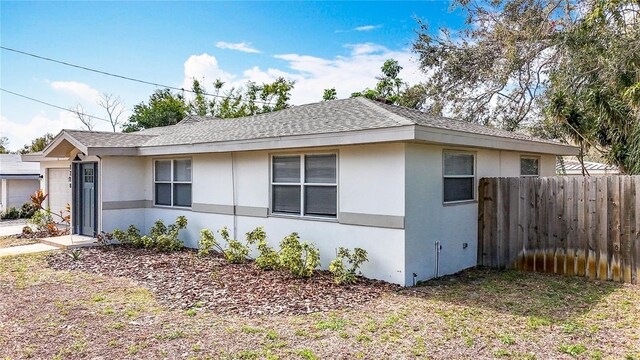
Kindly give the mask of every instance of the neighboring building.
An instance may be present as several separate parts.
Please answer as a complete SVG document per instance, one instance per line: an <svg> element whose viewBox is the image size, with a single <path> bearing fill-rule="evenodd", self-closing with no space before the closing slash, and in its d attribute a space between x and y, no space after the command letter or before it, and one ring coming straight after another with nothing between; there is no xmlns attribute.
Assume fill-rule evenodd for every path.
<svg viewBox="0 0 640 360"><path fill-rule="evenodd" d="M581 176L583 175L581 162L574 158L564 158L562 162L558 161L556 165L556 174L560 175L575 176ZM584 161L584 165L588 176L619 175L619 169L615 166L596 162Z"/></svg>
<svg viewBox="0 0 640 360"><path fill-rule="evenodd" d="M404 285L475 266L477 255L477 185L481 177L555 175L555 156L578 154L574 147L456 120L431 116L425 113L360 98L354 98L299 106L276 112L238 119L187 118L177 125L128 133L95 132L63 130L42 153L23 157L41 163L44 185L53 194L52 177L45 175L56 167L73 168L73 232L90 235L134 224L147 232L157 218L171 223L179 214L188 217L189 225L181 237L189 247L197 247L200 229L207 228L217 230L226 225L238 239L257 226L263 226L274 246L290 232L298 232L303 240L314 242L320 250L324 269L335 256L337 247L361 247L369 252L369 262L361 267L366 276Z"/></svg>
<svg viewBox="0 0 640 360"><path fill-rule="evenodd" d="M30 202L30 195L34 194L39 188L40 184L40 165L28 162L22 162L20 155L14 154L0 154L0 212L4 212L7 208L14 207L19 208L26 202Z"/></svg>

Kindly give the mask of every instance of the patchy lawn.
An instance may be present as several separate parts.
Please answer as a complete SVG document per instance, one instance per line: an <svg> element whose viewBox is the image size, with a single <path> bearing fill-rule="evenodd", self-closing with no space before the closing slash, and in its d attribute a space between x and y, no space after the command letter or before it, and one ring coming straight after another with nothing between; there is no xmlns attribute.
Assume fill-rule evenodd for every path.
<svg viewBox="0 0 640 360"><path fill-rule="evenodd" d="M222 301L205 306L208 297L190 298L185 301L170 297L173 283L182 290L188 287L181 266L209 273L212 283L228 270L214 259L205 264L188 263L189 252L155 257L146 252L133 253L119 264L106 256L84 249L82 259L73 266L64 252L53 256L41 254L0 259L0 358L197 358L274 359L369 358L539 358L640 358L640 287L543 274L525 274L509 271L473 270L427 283L423 286L399 291L382 283L370 283L369 299L361 300L352 296L348 302L325 300L326 311L302 315L296 308L273 315L260 315L254 310L233 312ZM250 264L232 270L238 280L226 284L246 283L249 288L257 285L255 278L272 281L268 287L306 287L276 274L262 275L251 271ZM266 304L256 296L271 296L275 303L282 304L270 293L234 289L233 299L255 296L238 304ZM309 282L324 297L349 296L327 284L321 273L320 278ZM282 295L294 303L309 295L306 290L297 291L279 289ZM167 284L163 287L153 280L157 273ZM175 279L165 276L175 269ZM355 286L353 292L366 291ZM77 270L59 270L71 266ZM215 310L220 303L223 312Z"/></svg>
<svg viewBox="0 0 640 360"><path fill-rule="evenodd" d="M13 246L26 245L33 244L38 242L37 239L19 238L18 238L14 236L0 236L0 248L12 247Z"/></svg>

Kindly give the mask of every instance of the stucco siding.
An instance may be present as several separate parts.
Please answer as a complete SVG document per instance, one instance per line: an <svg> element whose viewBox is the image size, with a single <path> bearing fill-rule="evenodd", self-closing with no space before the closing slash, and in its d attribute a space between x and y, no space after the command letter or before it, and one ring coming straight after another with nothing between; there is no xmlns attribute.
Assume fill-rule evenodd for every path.
<svg viewBox="0 0 640 360"><path fill-rule="evenodd" d="M520 157L534 155L540 157L540 176L551 176L555 170L555 157L551 155L542 155L509 151L454 147L436 145L406 144L406 211L405 219L406 233L405 237L406 277L407 284L412 284L414 272L417 280L426 280L438 275L452 274L466 268L475 266L477 262L477 187L479 179L486 177L511 177L520 176ZM475 201L456 204L443 204L443 150L460 150L473 152L476 156L476 168ZM436 254L436 243L440 244L440 253Z"/></svg>
<svg viewBox="0 0 640 360"><path fill-rule="evenodd" d="M0 191L6 192L6 204L2 204L5 208L14 207L19 208L26 202L30 202L30 197L35 191L39 189L40 182L36 179L7 179L1 183L6 184L6 189L2 188Z"/></svg>

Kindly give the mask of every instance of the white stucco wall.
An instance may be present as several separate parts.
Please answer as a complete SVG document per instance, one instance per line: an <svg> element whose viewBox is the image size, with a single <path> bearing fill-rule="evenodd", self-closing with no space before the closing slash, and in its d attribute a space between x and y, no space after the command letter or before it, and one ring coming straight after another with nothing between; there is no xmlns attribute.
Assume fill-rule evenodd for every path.
<svg viewBox="0 0 640 360"><path fill-rule="evenodd" d="M8 208L13 207L20 208L26 202L30 202L30 196L36 192L40 187L40 181L37 179L3 179L0 182L0 192L2 195L0 198L0 211L4 211Z"/></svg>
<svg viewBox="0 0 640 360"><path fill-rule="evenodd" d="M148 184L150 180L149 159L138 157L103 157L99 162L99 205L102 216L99 216L99 222L100 230L109 232L116 228L124 229L132 224L141 229L145 228L146 222L144 206L131 208L131 203L148 201L152 199L151 189Z"/></svg>
<svg viewBox="0 0 640 360"><path fill-rule="evenodd" d="M529 156L534 155L540 157L540 176L552 176L555 170L555 156L528 154L508 151L466 148L453 148L436 145L406 144L406 228L405 247L407 283L411 284L413 272L417 274L416 280L426 280L438 275L452 274L466 268L475 266L477 262L477 185L480 178L487 177L511 177L520 176L520 158L524 155ZM443 204L443 153L445 149L470 151L476 153L476 201L458 204ZM441 245L438 266L436 270L436 241Z"/></svg>

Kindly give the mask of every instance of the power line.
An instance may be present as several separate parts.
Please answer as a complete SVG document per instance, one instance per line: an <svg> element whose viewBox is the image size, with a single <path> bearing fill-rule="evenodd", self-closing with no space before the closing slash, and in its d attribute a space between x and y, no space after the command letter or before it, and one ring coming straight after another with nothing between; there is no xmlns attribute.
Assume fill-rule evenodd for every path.
<svg viewBox="0 0 640 360"><path fill-rule="evenodd" d="M107 119L80 112L77 112L67 108L53 104L40 100L24 95L7 90L3 88L0 88L1 91L20 97L36 102L52 107L72 113L78 115L82 115L91 118L111 123L111 121Z"/></svg>
<svg viewBox="0 0 640 360"><path fill-rule="evenodd" d="M70 63L31 53L3 46L0 46L0 49L32 57L39 59L64 65L108 76L158 87L167 88L173 90L187 92L196 94L198 93L192 90L170 86L148 81L120 75L75 64ZM220 98L228 98L218 94L214 94L203 92L200 93L203 95ZM267 105L271 105L271 103L262 101L253 101L256 103ZM235 100L243 100L240 98L227 97L230 99Z"/></svg>

